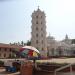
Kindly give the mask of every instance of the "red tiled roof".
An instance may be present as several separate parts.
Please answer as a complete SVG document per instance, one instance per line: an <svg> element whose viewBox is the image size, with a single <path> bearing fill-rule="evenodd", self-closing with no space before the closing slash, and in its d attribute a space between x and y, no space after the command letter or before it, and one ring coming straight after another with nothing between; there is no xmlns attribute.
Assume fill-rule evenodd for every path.
<svg viewBox="0 0 75 75"><path fill-rule="evenodd" d="M0 43L0 48L21 48L22 46L15 45L7 44Z"/></svg>

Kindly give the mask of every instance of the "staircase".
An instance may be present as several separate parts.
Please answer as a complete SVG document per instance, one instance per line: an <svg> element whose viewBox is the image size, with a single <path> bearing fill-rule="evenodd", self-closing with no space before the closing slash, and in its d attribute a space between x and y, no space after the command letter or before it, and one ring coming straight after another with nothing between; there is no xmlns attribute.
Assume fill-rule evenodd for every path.
<svg viewBox="0 0 75 75"><path fill-rule="evenodd" d="M74 62L73 64L69 64L65 66L63 66L61 67L56 69L54 73L54 75L75 75L75 72L72 71L72 65L74 65ZM61 73L60 71L65 69L66 68L68 67L70 71L69 72L65 72Z"/></svg>
<svg viewBox="0 0 75 75"><path fill-rule="evenodd" d="M49 65L41 66L42 68L42 70L37 71L33 74L36 75L75 75L75 67L74 62L73 64L69 64L61 66L59 68L58 64L57 67L54 67Z"/></svg>

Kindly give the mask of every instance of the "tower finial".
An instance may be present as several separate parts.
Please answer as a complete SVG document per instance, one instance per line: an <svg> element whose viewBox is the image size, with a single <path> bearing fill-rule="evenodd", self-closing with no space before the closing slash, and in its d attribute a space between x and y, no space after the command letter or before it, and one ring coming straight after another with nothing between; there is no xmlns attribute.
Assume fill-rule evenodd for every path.
<svg viewBox="0 0 75 75"><path fill-rule="evenodd" d="M66 33L65 39L68 39L68 35Z"/></svg>
<svg viewBox="0 0 75 75"><path fill-rule="evenodd" d="M38 5L38 10L40 10L39 7Z"/></svg>

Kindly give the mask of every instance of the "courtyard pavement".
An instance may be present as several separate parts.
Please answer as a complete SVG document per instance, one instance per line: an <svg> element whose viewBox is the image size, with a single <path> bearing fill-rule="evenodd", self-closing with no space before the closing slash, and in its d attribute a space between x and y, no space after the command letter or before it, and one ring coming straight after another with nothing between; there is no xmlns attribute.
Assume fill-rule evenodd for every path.
<svg viewBox="0 0 75 75"><path fill-rule="evenodd" d="M74 64L75 62L75 58L51 58L53 59L45 60L37 60L37 62L42 62L40 63L44 62L55 63L67 63Z"/></svg>
<svg viewBox="0 0 75 75"><path fill-rule="evenodd" d="M20 72L12 73L6 72L5 69L1 68L0 71L0 75L20 75Z"/></svg>
<svg viewBox="0 0 75 75"><path fill-rule="evenodd" d="M37 62L41 61L39 62L44 62L57 63L68 63L75 64L75 58L52 58L54 59L44 60L37 60ZM20 75L20 72L13 73L9 73L5 72L5 69L4 68L0 68L0 75ZM12 61L16 59L0 59L1 60L3 61L12 60ZM25 62L25 59L21 59L19 60L24 60ZM73 74L74 75L75 75L75 73ZM65 75L64 73L63 75ZM66 73L66 75L67 75L67 74Z"/></svg>

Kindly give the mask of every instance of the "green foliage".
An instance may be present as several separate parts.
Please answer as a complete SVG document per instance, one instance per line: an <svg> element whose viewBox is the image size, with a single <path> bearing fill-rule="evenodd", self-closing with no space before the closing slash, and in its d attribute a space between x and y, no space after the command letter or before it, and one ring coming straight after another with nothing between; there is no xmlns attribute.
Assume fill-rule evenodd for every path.
<svg viewBox="0 0 75 75"><path fill-rule="evenodd" d="M4 62L2 61L0 61L0 67L4 66Z"/></svg>
<svg viewBox="0 0 75 75"><path fill-rule="evenodd" d="M28 40L26 45L30 46L31 45L31 41Z"/></svg>
<svg viewBox="0 0 75 75"><path fill-rule="evenodd" d="M70 43L75 44L75 39L72 39L72 42Z"/></svg>
<svg viewBox="0 0 75 75"><path fill-rule="evenodd" d="M15 43L17 42L11 43L8 44L12 45L16 45L23 46L27 45L30 46L31 45L31 41L28 40L26 43L23 41L19 42Z"/></svg>
<svg viewBox="0 0 75 75"><path fill-rule="evenodd" d="M13 45L23 46L27 45L26 44L23 40L19 42L10 43L8 44Z"/></svg>

